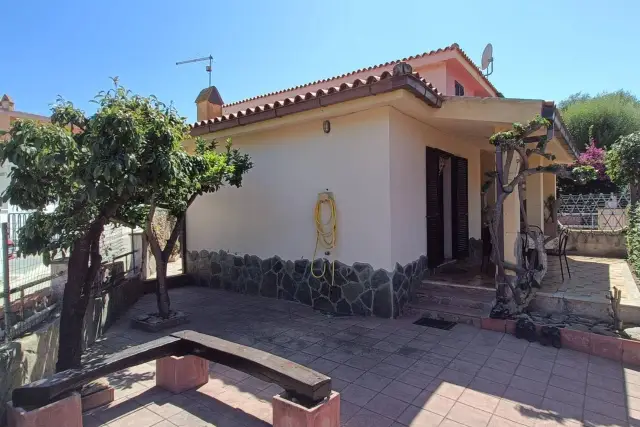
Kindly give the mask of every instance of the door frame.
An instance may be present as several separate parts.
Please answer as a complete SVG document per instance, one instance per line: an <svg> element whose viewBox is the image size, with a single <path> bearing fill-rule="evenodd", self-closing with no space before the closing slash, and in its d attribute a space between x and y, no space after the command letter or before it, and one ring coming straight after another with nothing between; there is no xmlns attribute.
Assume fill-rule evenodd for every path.
<svg viewBox="0 0 640 427"><path fill-rule="evenodd" d="M469 226L468 203L468 159L463 158L442 150L426 146L425 158L426 174L425 178L426 190L426 219L425 217L427 255L429 268L436 268L445 261L446 240L450 239L452 259L462 259L468 257L468 234ZM444 193L447 189L450 193L449 201L450 205L449 219L451 226L450 233L445 233L445 220ZM451 174L448 180L450 184L448 189L444 188L444 178L440 172L442 166L442 171ZM448 159L449 167L440 165L440 158ZM437 206L438 213L434 215L429 205ZM435 236L429 234L429 229L438 230ZM437 177L430 168L437 166ZM435 189L438 193L435 201L432 193ZM465 222L464 226L460 226L461 220ZM461 186L462 178L467 178ZM433 179L437 179L436 183L432 184ZM461 197L466 198L465 200L457 200ZM433 156L437 156L437 162ZM459 211L465 209L464 213ZM465 239L466 235L466 242L461 241Z"/></svg>

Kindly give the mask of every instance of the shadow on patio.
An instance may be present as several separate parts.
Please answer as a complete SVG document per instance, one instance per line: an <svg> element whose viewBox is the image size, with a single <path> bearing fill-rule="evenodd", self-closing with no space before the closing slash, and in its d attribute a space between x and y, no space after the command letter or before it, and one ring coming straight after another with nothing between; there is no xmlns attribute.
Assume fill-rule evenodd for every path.
<svg viewBox="0 0 640 427"><path fill-rule="evenodd" d="M590 298L596 301L607 302L606 296L614 286L622 291L623 300L640 300L640 293L625 259L605 258L569 255L568 260L571 275L570 279L563 259L564 281L563 281L558 257L549 256L548 261L548 271L543 282L541 291L549 293L561 293L566 297L573 297Z"/></svg>
<svg viewBox="0 0 640 427"><path fill-rule="evenodd" d="M414 325L412 319L387 320L375 318L330 318L301 305L277 300L246 296L203 288L183 288L171 290L173 307L190 312L192 322L188 328L265 350L305 365L331 377L334 389L341 393L342 425L374 427L381 426L502 427L509 426L638 425L640 405L640 369L574 351L545 347L500 333L459 324L449 331ZM209 384L176 396L155 387L154 364L150 362L116 374L110 379L117 390L116 402L85 415L85 426L195 426L212 425L249 426L268 425L271 421L270 398L280 391L279 387L217 364L212 364ZM148 294L113 328L99 345L105 351L113 351L150 340L160 336L128 329L129 319L136 314L154 309L154 297Z"/></svg>

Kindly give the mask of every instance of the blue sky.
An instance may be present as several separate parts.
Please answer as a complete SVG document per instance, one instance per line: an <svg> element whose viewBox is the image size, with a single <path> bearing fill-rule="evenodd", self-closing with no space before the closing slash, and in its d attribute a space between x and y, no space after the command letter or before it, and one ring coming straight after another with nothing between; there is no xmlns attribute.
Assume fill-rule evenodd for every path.
<svg viewBox="0 0 640 427"><path fill-rule="evenodd" d="M155 0L67 1L23 0L7 2L1 6L3 43L0 59L0 92L12 95L18 110L46 114L58 94L90 112L94 105L88 102L100 90L110 88L109 76L119 76L121 84L138 93L155 95L165 102L173 101L179 111L191 121L195 119L194 97L208 84L204 63L176 66L176 61L213 54L214 58L213 84L218 87L225 103L347 72L352 70L457 43L478 63L485 43L494 45L495 71L489 80L508 97L560 100L577 91L594 93L624 88L640 96L638 46L640 42L637 18L640 14L640 2L581 0L430 1L316 0L267 1Z"/></svg>

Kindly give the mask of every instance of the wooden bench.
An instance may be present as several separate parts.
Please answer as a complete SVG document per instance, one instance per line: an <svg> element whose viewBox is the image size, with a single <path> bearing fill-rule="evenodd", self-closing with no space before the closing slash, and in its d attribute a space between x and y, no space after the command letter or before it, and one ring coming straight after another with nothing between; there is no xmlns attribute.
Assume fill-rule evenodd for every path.
<svg viewBox="0 0 640 427"><path fill-rule="evenodd" d="M97 362L89 364L79 369L68 370L18 388L13 390L11 408L21 408L28 411L34 411L66 398L86 384L112 373L150 361L157 360L156 380L161 387L159 367L177 363L181 360L204 360L203 382L208 381L208 361L222 364L268 382L277 384L285 390L283 394L274 397L274 426L277 412L282 413L281 409L276 411L276 401L285 406L286 417L291 417L291 411L299 412L307 418L329 401L338 401L332 405L331 412L339 411L339 401L337 393L331 391L331 378L306 367L264 351L193 331L181 331L122 351ZM308 423L301 420L299 425L303 426ZM340 424L338 414L337 421L336 427ZM334 425L333 421L326 425Z"/></svg>

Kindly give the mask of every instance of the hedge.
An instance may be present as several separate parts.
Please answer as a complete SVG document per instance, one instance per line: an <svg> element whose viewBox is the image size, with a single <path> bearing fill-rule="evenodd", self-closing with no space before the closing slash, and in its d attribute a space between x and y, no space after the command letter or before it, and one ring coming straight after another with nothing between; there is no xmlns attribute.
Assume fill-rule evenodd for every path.
<svg viewBox="0 0 640 427"><path fill-rule="evenodd" d="M635 206L629 208L629 224L626 235L628 256L629 263L632 265L637 275L640 275L640 204L636 204Z"/></svg>

